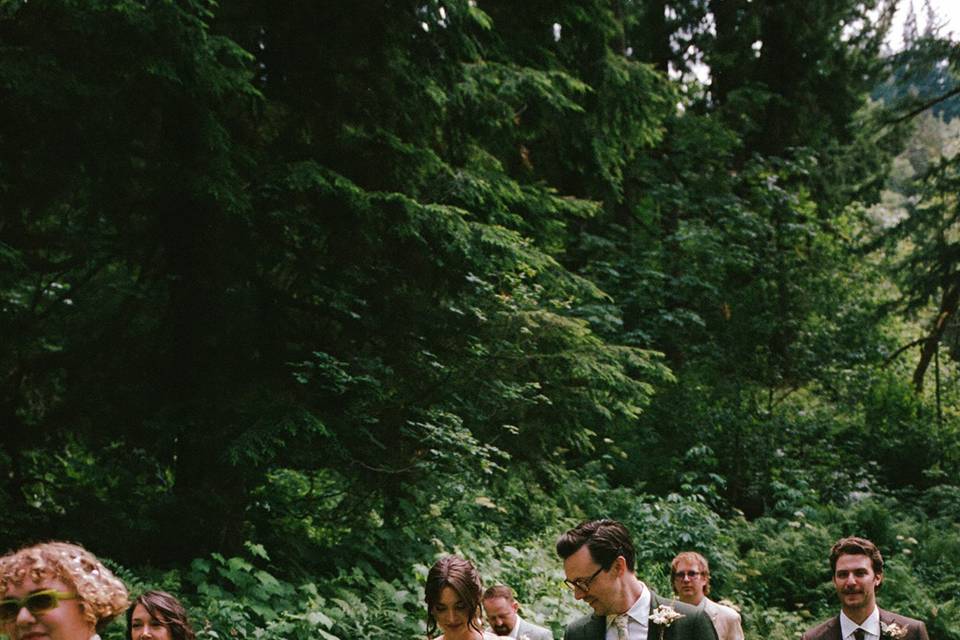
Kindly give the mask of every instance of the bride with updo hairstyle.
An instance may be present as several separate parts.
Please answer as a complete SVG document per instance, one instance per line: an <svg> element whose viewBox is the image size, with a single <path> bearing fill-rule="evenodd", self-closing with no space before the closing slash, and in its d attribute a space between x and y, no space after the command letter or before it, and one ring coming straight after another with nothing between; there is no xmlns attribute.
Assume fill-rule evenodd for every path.
<svg viewBox="0 0 960 640"><path fill-rule="evenodd" d="M439 558L429 571L425 586L425 600L427 607L427 639L433 638L438 626L442 633L438 640L498 640L497 636L483 631L481 606L482 586L478 573L469 561L453 554Z"/></svg>

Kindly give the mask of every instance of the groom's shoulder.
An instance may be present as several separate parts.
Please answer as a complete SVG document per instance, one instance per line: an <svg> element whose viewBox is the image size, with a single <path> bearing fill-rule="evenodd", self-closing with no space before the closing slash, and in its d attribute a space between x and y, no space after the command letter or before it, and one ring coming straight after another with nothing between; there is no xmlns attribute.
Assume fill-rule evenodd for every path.
<svg viewBox="0 0 960 640"><path fill-rule="evenodd" d="M839 624L839 616L834 616L807 630L802 636L802 640L816 640L820 638L826 638Z"/></svg>
<svg viewBox="0 0 960 640"><path fill-rule="evenodd" d="M677 600L664 598L651 591L652 600L651 605L652 611L661 606L669 607L682 616L672 622L669 636L673 638L717 638L716 632L712 622L702 607L696 607Z"/></svg>
<svg viewBox="0 0 960 640"><path fill-rule="evenodd" d="M677 619L678 623L683 624L700 617L707 617L703 609L680 601L672 598L665 598L656 593L651 590L652 603L651 604L651 609L655 609L659 606L664 606L669 607L683 616Z"/></svg>
<svg viewBox="0 0 960 640"><path fill-rule="evenodd" d="M927 638L925 625L922 621L895 613L887 610L879 609L881 623L888 624L894 623L910 631L915 629L918 633L917 638Z"/></svg>
<svg viewBox="0 0 960 640"><path fill-rule="evenodd" d="M888 610L880 609L879 612L881 621L886 622L889 620L902 625L907 624L916 625L923 624L923 622L917 619L911 618Z"/></svg>

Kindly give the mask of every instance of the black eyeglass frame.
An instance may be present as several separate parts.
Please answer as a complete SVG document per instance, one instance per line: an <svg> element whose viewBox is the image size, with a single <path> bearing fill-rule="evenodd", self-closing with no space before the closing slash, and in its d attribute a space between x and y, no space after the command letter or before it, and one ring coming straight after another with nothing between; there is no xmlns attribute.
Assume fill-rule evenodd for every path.
<svg viewBox="0 0 960 640"><path fill-rule="evenodd" d="M605 568L602 566L590 576L586 578L578 578L571 580L564 579L564 583L570 590L574 591L579 590L585 593L588 591L591 585L596 578Z"/></svg>
<svg viewBox="0 0 960 640"><path fill-rule="evenodd" d="M602 571L610 569L619 557L623 556L623 548L618 548L617 552L612 561L606 567L602 566L590 576L586 578L577 578L572 580L563 579L564 584L572 591L580 590L585 593L589 591L590 586L596 578Z"/></svg>

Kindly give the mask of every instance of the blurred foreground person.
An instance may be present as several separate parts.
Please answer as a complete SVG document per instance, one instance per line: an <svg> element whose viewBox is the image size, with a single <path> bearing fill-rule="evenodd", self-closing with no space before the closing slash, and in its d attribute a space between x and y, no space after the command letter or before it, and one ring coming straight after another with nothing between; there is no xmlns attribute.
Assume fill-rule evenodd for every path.
<svg viewBox="0 0 960 640"><path fill-rule="evenodd" d="M128 602L127 590L123 583L92 554L78 545L61 542L48 542L24 548L0 558L0 629L11 640L99 640L98 631L126 609Z"/></svg>
<svg viewBox="0 0 960 640"><path fill-rule="evenodd" d="M168 593L161 591L151 590L140 595L127 610L127 640L195 640L195 634L189 622L185 609L175 597Z"/></svg>
<svg viewBox="0 0 960 640"><path fill-rule="evenodd" d="M457 556L449 555L441 558L432 566L428 574L425 587L425 601L427 605L427 638L433 638L438 626L442 633L439 640L499 640L497 636L482 631L481 605L482 585L476 570L470 562Z"/></svg>

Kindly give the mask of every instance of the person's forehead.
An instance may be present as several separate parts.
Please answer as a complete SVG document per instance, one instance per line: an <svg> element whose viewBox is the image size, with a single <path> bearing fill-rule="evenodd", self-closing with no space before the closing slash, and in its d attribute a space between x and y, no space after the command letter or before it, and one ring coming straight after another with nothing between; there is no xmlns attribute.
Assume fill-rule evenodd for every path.
<svg viewBox="0 0 960 640"><path fill-rule="evenodd" d="M677 562L676 569L677 571L696 570L700 570L701 568L698 562L691 560L686 559L682 559Z"/></svg>
<svg viewBox="0 0 960 640"><path fill-rule="evenodd" d="M509 609L509 602L505 597L497 596L496 597L488 598L483 601L483 605L485 609L490 611L497 610Z"/></svg>
<svg viewBox="0 0 960 640"><path fill-rule="evenodd" d="M439 602L443 604L455 604L461 602L461 599L459 595L453 587L447 585L440 591Z"/></svg>
<svg viewBox="0 0 960 640"><path fill-rule="evenodd" d="M872 569L872 561L868 556L861 554L842 554L837 558L836 565L836 570L852 570L860 568Z"/></svg>
<svg viewBox="0 0 960 640"><path fill-rule="evenodd" d="M595 570L599 566L593 559L588 548L585 544L564 560L564 567L568 574L568 578L586 577Z"/></svg>
<svg viewBox="0 0 960 640"><path fill-rule="evenodd" d="M143 620L154 619L158 620L162 619L162 616L152 614L142 603L138 602L135 606L130 619L137 620Z"/></svg>
<svg viewBox="0 0 960 640"><path fill-rule="evenodd" d="M40 576L34 579L34 576L29 573L19 582L8 581L6 585L6 592L4 597L11 598L21 598L34 592L46 590L55 590L61 592L70 592L71 588L62 580L54 576Z"/></svg>

